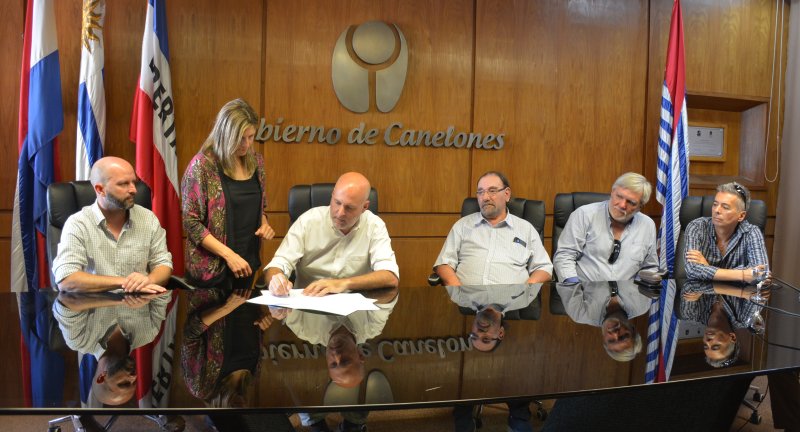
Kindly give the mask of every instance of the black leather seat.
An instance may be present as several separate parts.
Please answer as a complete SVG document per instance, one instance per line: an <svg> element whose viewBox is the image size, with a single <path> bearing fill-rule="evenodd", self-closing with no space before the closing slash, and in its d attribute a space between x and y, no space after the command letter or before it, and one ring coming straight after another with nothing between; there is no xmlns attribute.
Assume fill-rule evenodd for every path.
<svg viewBox="0 0 800 432"><path fill-rule="evenodd" d="M289 190L288 201L288 208L290 219L290 223L293 223L298 217L311 208L321 206L326 206L330 204L332 194L335 184L333 183L318 183L309 185L295 185ZM369 209L373 214L378 214L378 196L375 188L371 188L369 196Z"/></svg>
<svg viewBox="0 0 800 432"><path fill-rule="evenodd" d="M532 224L537 231L542 242L544 238L545 214L545 204L543 201L512 197L506 206L511 214L527 221ZM461 217L481 211L479 205L477 198L470 197L463 200L461 211Z"/></svg>
<svg viewBox="0 0 800 432"><path fill-rule="evenodd" d="M52 269L52 263L56 256L58 245L65 222L70 216L86 206L94 203L96 196L95 190L89 181L66 182L54 183L49 186L47 192L47 209L48 215L47 238L47 249L48 263ZM137 185L137 192L135 198L135 203L147 209L151 209L151 190L145 183L140 181ZM50 271L51 287L57 287L52 270Z"/></svg>
<svg viewBox="0 0 800 432"><path fill-rule="evenodd" d="M694 196L686 197L682 202L680 213L681 232L678 241L675 254L674 277L679 279L685 277L685 259L684 250L685 244L684 233L685 229L691 221L700 217L707 217L711 216L711 208L716 195L709 195L705 196ZM767 219L767 212L766 203L761 200L751 199L750 206L746 215L746 220L750 223L758 227L764 235Z"/></svg>
<svg viewBox="0 0 800 432"><path fill-rule="evenodd" d="M527 221L533 225L540 237L540 241L544 241L545 212L545 204L543 201L512 197L507 205L507 209L511 214ZM463 217L480 211L480 209L477 198L469 197L462 202L461 213L461 217ZM442 284L441 279L435 272L429 276L428 281L431 286Z"/></svg>
<svg viewBox="0 0 800 432"><path fill-rule="evenodd" d="M583 205L609 200L611 194L591 192L574 192L570 193L560 193L556 195L554 202L554 218L552 232L552 246L551 251L553 258L557 250L559 238L572 212Z"/></svg>
<svg viewBox="0 0 800 432"><path fill-rule="evenodd" d="M541 313L541 292L531 303L524 308L505 312L502 319L509 320L539 320ZM459 312L463 315L468 316L472 316L476 315L476 311L473 309L468 307L458 306Z"/></svg>

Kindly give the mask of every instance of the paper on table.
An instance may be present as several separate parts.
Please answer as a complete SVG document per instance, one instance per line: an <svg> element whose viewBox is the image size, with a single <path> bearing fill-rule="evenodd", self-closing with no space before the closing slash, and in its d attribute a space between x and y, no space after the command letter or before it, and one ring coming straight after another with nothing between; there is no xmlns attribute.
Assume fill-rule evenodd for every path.
<svg viewBox="0 0 800 432"><path fill-rule="evenodd" d="M376 299L369 299L358 293L347 293L331 294L321 297L315 297L307 296L302 294L303 289L292 289L287 297L280 297L272 295L269 291L263 290L261 296L248 300L251 303L271 306L284 307L294 309L312 310L342 315L348 315L359 310L376 310L380 309L374 303Z"/></svg>

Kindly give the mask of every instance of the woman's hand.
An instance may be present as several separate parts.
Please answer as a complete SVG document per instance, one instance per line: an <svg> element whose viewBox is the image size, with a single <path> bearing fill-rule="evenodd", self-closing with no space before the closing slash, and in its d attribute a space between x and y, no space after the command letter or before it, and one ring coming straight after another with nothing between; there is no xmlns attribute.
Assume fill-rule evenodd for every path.
<svg viewBox="0 0 800 432"><path fill-rule="evenodd" d="M230 312L231 312L246 302L250 298L252 291L250 290L234 290L228 297L225 304L225 308Z"/></svg>
<svg viewBox="0 0 800 432"><path fill-rule="evenodd" d="M272 239L275 235L273 228L269 225L265 217L262 217L262 223L255 233L255 235L259 237L264 240Z"/></svg>
<svg viewBox="0 0 800 432"><path fill-rule="evenodd" d="M269 328L272 323L273 323L274 319L270 314L270 310L266 307L262 306L261 311L261 317L252 323L263 331Z"/></svg>
<svg viewBox="0 0 800 432"><path fill-rule="evenodd" d="M236 278L248 277L252 274L252 270L246 260L242 258L237 254L231 251L231 253L225 257L226 263Z"/></svg>

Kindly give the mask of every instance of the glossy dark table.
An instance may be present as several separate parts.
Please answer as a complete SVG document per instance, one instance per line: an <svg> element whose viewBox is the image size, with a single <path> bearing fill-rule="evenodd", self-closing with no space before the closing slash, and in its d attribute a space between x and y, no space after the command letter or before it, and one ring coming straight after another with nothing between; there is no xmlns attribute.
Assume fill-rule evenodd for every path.
<svg viewBox="0 0 800 432"><path fill-rule="evenodd" d="M554 284L456 288L434 287L402 287L390 313L378 320L367 318L372 336L360 346L365 363L355 402L338 402L335 409L322 403L330 381L324 346L308 341L310 329L293 330L288 317L274 323L264 334L261 350L260 373L255 377L248 401L249 408L265 412L286 412L355 409L395 409L453 405L460 402L495 402L521 398L542 399L601 392L624 391L633 387L666 384L646 384L648 323L653 302L662 302L665 323L673 316L702 321L704 314L686 305L706 297L726 301L740 316L732 318L740 346L739 359L723 368L713 368L705 363L701 338L672 341L676 347L668 382L736 375L758 375L776 371L800 368L800 358L792 341L782 340L767 350L771 331L756 336L743 321L758 311L768 325L772 315L780 313L750 302L752 287L665 280L660 287L645 288L628 281L570 286ZM74 413L79 407L77 362L75 353L65 348L56 352L65 359L63 399L32 409L25 399L20 374L21 360L16 295L4 294L4 311L10 323L2 333L2 347L6 354L0 409L5 412L47 412ZM603 347L602 318L611 296L623 300L625 313L644 343L642 349L631 361L616 361ZM168 406L160 408L136 408L135 403L101 410L106 413L177 412L207 411L202 401L192 397L186 389L177 357L172 361L171 386ZM502 341L491 353L478 351L471 337L476 310L490 303L506 309ZM175 356L180 352L187 292L179 292ZM379 394L367 397L370 372L386 377ZM775 279L771 294L788 292L797 304L797 288ZM388 301L393 295L390 291L380 290L365 293ZM475 334L479 344L488 339L480 330ZM789 323L800 323L795 316ZM48 309L39 304L39 312Z"/></svg>

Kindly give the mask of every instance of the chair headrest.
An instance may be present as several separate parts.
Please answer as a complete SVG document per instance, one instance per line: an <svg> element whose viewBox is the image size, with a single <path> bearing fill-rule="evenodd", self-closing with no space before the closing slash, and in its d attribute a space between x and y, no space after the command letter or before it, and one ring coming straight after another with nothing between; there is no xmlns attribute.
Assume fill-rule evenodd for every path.
<svg viewBox="0 0 800 432"><path fill-rule="evenodd" d="M543 234L545 222L545 204L543 201L512 197L507 206L509 212L513 215L530 222L537 230L541 239L544 238ZM481 211L476 197L469 197L464 199L461 210L461 217Z"/></svg>
<svg viewBox="0 0 800 432"><path fill-rule="evenodd" d="M700 217L706 217L711 216L711 211L715 195L707 195L705 196L690 196L685 198L682 202L679 216L682 229L684 229L691 221ZM765 231L767 219L767 212L766 203L762 200L751 199L750 207L747 212L746 216L746 220L760 229L763 235Z"/></svg>
<svg viewBox="0 0 800 432"><path fill-rule="evenodd" d="M335 184L333 183L318 183L309 185L296 185L291 188L289 192L288 203L288 208L291 222L293 222L306 211L314 207L325 206L329 205L331 200L332 194ZM376 189L374 187L370 189L369 199L369 210L377 215L378 212L378 197Z"/></svg>
<svg viewBox="0 0 800 432"><path fill-rule="evenodd" d="M565 226L572 212L576 209L584 205L608 200L611 195L606 193L586 192L573 192L571 193L560 193L556 195L554 202L554 226L562 228Z"/></svg>
<svg viewBox="0 0 800 432"><path fill-rule="evenodd" d="M68 218L82 208L93 203L96 198L95 190L89 181L75 181L71 182L65 182L53 183L48 187L47 196L47 200L48 220L49 224L57 228L61 229ZM151 209L151 196L150 189L144 182L140 181L137 184L137 192L135 198L135 203L143 207Z"/></svg>

